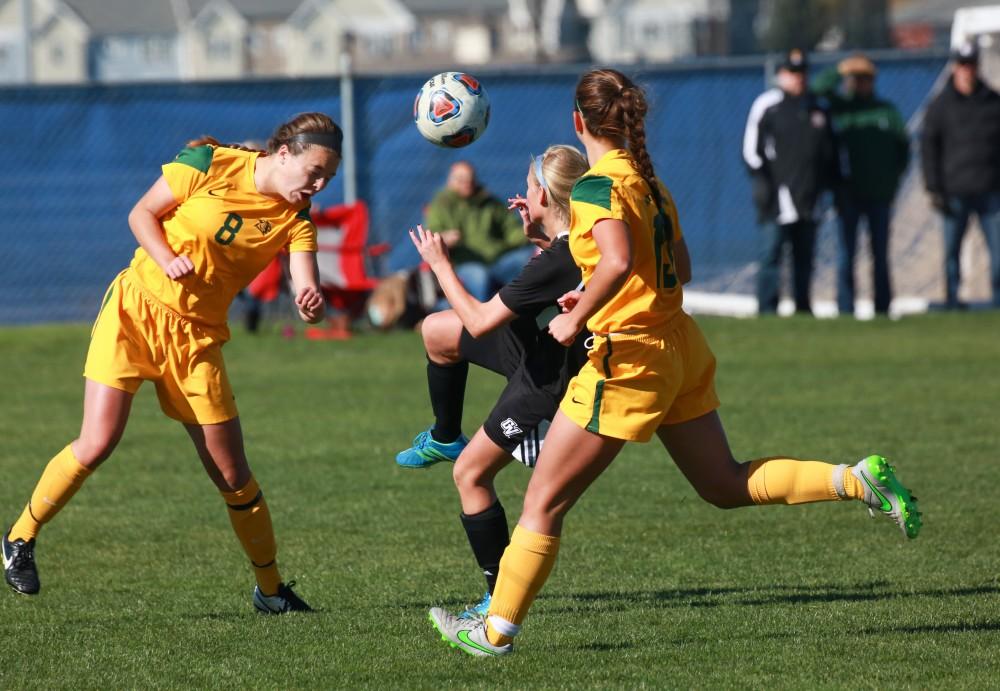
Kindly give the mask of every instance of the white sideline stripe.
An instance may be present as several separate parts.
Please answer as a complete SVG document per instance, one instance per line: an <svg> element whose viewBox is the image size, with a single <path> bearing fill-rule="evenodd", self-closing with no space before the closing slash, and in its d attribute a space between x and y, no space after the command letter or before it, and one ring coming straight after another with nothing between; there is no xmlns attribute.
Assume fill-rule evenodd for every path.
<svg viewBox="0 0 1000 691"><path fill-rule="evenodd" d="M748 318L757 316L757 301L754 296L742 294L716 293L684 290L684 310L692 314ZM918 297L895 297L890 306L890 318L898 319L906 315L926 313L928 309L928 300ZM832 318L838 315L836 302L828 300L813 300L813 311L817 318ZM874 318L874 307L872 299L858 299L855 306L855 315L858 319L869 320ZM779 302L778 312L779 316L789 316L794 313L794 300L785 298Z"/></svg>

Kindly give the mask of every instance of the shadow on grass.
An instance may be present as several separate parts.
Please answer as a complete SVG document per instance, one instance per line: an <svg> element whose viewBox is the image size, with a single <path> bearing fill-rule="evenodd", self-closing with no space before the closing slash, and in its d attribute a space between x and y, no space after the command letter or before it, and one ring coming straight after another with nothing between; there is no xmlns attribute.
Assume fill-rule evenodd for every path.
<svg viewBox="0 0 1000 691"><path fill-rule="evenodd" d="M610 591L574 594L568 597L542 594L538 598L551 600L545 607L546 614L579 613L584 607L583 603L599 603L600 612L632 611L647 611L651 608L782 605L821 602L890 600L900 598L925 597L969 597L1000 594L1000 585L915 590L911 591L894 590L886 580L853 584L827 584L808 586L777 584L743 588L737 587L697 588L623 592ZM857 633L866 636L944 634L953 633L986 633L1000 631L1000 621L984 620L901 626L863 627ZM613 652L634 647L631 643L598 640L578 646L578 650L594 652ZM753 640L774 640L799 637L801 633L784 631L757 631L752 634ZM684 638L671 641L671 645L697 644L717 641L719 636ZM582 603L578 607L554 605L555 600L567 600Z"/></svg>
<svg viewBox="0 0 1000 691"><path fill-rule="evenodd" d="M900 626L862 629L861 633L867 635L882 635L895 633L900 634L951 633L970 633L1000 631L1000 621L972 621L941 624L914 626Z"/></svg>
<svg viewBox="0 0 1000 691"><path fill-rule="evenodd" d="M603 591L573 594L568 596L540 594L537 599L600 603L602 611L622 611L633 609L684 607L757 606L849 601L857 602L919 597L962 597L1000 594L1000 586L991 584L978 586L916 590L911 591L894 589L888 581L882 580L852 584L790 585L786 584L759 585L750 587L685 588L644 591ZM553 605L546 605L546 611L554 614L578 611L581 607Z"/></svg>

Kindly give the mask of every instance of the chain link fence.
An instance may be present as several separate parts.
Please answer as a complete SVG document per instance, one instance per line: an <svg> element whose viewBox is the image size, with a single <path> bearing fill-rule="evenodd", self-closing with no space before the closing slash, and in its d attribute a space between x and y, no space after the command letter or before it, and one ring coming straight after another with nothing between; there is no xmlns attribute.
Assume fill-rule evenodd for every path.
<svg viewBox="0 0 1000 691"><path fill-rule="evenodd" d="M341 119L340 82L328 80L0 89L3 150L9 155L0 175L5 209L0 218L0 324L93 319L106 284L129 260L136 245L126 223L128 211L186 141L208 133L223 141L266 140L273 127L299 112L319 109ZM428 75L354 78L358 196L371 206L370 242L388 242L393 248L382 269L389 271L417 263L405 231L423 219L423 208L442 184L451 163L465 158L474 164L484 185L501 198L524 191L529 156L555 143L577 144L572 128L573 90L581 68L550 68L515 71L476 70L489 92L493 109L489 129L477 143L461 151L439 149L421 139L412 122L412 99ZM647 89L651 107L647 127L649 148L657 172L674 194L696 270L696 290L752 294L757 237L748 180L740 155L745 118L753 99L766 88L767 60L719 60L672 67L626 68ZM945 63L944 55L920 56L877 55L879 93L895 103L907 120L918 112ZM316 201L325 206L343 201L344 183L338 177ZM823 229L817 258L821 269L832 262L832 231ZM817 293L829 290L833 276L819 271ZM929 226L919 243L940 241Z"/></svg>

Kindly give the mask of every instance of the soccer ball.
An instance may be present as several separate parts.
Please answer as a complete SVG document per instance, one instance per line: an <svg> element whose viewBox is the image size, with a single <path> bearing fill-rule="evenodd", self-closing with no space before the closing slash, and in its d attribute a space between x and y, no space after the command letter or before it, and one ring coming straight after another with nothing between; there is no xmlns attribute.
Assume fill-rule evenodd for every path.
<svg viewBox="0 0 1000 691"><path fill-rule="evenodd" d="M472 143L484 132L489 122L490 110L489 96L480 81L471 75L459 72L444 72L431 77L422 87L415 98L413 113L416 126L422 136L436 145L448 148L460 148Z"/></svg>

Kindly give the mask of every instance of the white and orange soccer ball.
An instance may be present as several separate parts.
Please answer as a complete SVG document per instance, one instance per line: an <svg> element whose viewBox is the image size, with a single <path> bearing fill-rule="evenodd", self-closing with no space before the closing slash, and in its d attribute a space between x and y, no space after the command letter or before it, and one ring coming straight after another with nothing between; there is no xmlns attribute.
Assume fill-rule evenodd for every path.
<svg viewBox="0 0 1000 691"><path fill-rule="evenodd" d="M472 143L482 135L488 125L490 114L490 104L488 94L480 81L471 75L460 72L443 72L432 77L422 86L414 102L414 121L421 135L430 142L446 148L460 148Z"/></svg>

